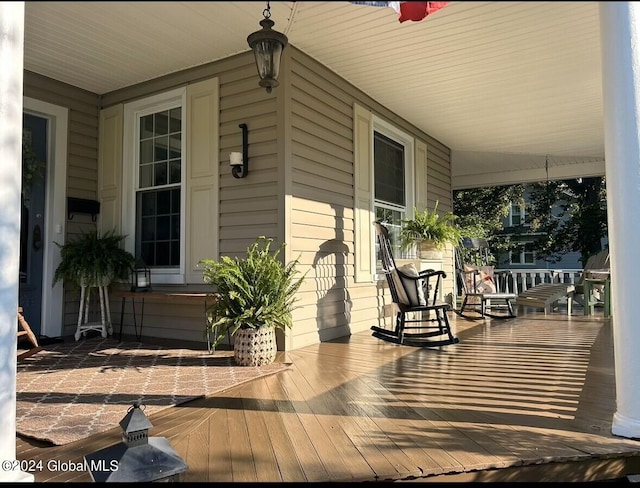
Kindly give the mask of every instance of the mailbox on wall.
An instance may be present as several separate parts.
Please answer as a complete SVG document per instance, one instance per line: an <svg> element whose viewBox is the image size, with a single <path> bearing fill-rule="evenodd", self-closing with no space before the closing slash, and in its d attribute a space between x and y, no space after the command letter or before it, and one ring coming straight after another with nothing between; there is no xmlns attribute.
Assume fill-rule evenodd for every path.
<svg viewBox="0 0 640 488"><path fill-rule="evenodd" d="M97 216L100 212L100 202L93 200L70 197L68 197L67 207L68 217L69 220L72 220L74 215L79 213L84 214L90 214L94 223L97 219Z"/></svg>

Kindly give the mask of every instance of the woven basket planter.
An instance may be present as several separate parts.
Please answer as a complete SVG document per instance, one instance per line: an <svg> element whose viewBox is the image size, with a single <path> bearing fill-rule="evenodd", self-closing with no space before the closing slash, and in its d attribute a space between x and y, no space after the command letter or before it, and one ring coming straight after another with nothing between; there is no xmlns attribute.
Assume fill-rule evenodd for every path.
<svg viewBox="0 0 640 488"><path fill-rule="evenodd" d="M244 366L261 366L272 363L275 360L277 349L275 329L272 325L253 329L241 329L237 330L234 336L234 358L237 365Z"/></svg>

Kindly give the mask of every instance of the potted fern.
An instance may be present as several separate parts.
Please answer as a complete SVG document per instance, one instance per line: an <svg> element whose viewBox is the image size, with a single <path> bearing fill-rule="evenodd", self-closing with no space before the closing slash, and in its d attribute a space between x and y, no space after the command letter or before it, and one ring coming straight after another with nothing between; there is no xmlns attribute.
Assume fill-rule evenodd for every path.
<svg viewBox="0 0 640 488"><path fill-rule="evenodd" d="M442 259L442 250L449 244L458 245L461 239L461 231L455 224L456 216L450 211L441 215L437 212L438 202L436 200L433 210L425 209L421 211L415 208L414 217L410 219L403 219L400 234L400 244L403 249L409 249L415 246L419 252L419 257L425 259Z"/></svg>
<svg viewBox="0 0 640 488"><path fill-rule="evenodd" d="M278 257L284 248L285 244L272 251L271 247L273 239L262 237L257 238L248 249L245 258L223 256L218 260L204 259L199 262L203 267L203 278L206 283L214 285L220 298L208 308L209 329L215 346L227 335L234 338L234 359L238 365L257 366L272 363L275 359L277 350L275 329L285 330L292 327L292 313L296 299L296 294L305 276L296 276L298 260L283 264Z"/></svg>
<svg viewBox="0 0 640 488"><path fill-rule="evenodd" d="M133 255L121 247L121 242L125 236L118 234L113 230L108 231L101 235L97 231L93 230L83 233L64 244L55 243L60 249L61 262L54 272L53 285L62 280L78 287L107 286L115 279L128 279L135 264L135 259Z"/></svg>

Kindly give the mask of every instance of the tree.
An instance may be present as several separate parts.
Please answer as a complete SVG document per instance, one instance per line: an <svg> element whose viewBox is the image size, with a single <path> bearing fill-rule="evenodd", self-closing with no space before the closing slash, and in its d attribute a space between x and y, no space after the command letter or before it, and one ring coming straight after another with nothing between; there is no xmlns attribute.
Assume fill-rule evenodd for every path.
<svg viewBox="0 0 640 488"><path fill-rule="evenodd" d="M453 209L457 218L456 222L461 229L462 237L483 237L491 240L491 247L494 257L515 248L517 244L511 235L505 232L503 221L509 214L512 204L524 204L523 196L525 185L500 186L457 190L453 194Z"/></svg>
<svg viewBox="0 0 640 488"><path fill-rule="evenodd" d="M531 230L538 234L529 246L536 250L537 258L553 262L558 261L562 255L572 251L580 253L583 266L589 257L602 250L602 239L608 235L606 196L606 186L604 177L588 177L575 179L540 183L531 185Z"/></svg>
<svg viewBox="0 0 640 488"><path fill-rule="evenodd" d="M605 177L588 177L558 181L550 181L528 184L460 190L454 191L454 210L465 237L486 237L491 240L492 250L496 255L515 250L523 246L519 237L526 233L528 237L527 249L536 250L536 258L550 262L557 262L567 252L580 252L583 266L588 257L602 250L601 242L608 234ZM504 228L501 221L508 216L512 204L524 205L525 192L529 193L526 206L527 226Z"/></svg>

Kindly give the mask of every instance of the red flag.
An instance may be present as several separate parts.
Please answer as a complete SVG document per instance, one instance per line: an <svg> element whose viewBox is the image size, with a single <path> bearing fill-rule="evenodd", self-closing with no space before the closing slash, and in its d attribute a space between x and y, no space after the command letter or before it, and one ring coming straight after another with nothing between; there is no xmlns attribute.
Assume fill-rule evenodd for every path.
<svg viewBox="0 0 640 488"><path fill-rule="evenodd" d="M446 6L449 2L439 2L395 1L352 1L349 3L378 7L392 7L399 15L399 22L404 22L408 20L415 21L421 21L429 15Z"/></svg>
<svg viewBox="0 0 640 488"><path fill-rule="evenodd" d="M404 22L408 20L413 21L421 21L429 15L444 7L448 2L426 2L404 1L400 3L399 10L399 22Z"/></svg>

